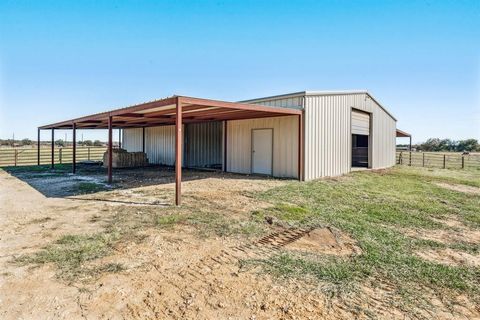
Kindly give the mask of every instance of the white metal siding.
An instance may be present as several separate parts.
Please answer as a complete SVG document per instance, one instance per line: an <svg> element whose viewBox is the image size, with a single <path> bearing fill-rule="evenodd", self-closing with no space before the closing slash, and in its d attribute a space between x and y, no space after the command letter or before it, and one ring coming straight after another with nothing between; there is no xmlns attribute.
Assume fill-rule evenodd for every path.
<svg viewBox="0 0 480 320"><path fill-rule="evenodd" d="M352 121L351 126L352 130L351 131L352 134L365 135L369 135L370 133L370 114L353 110L352 109L351 120Z"/></svg>
<svg viewBox="0 0 480 320"><path fill-rule="evenodd" d="M175 157L175 126L161 126L157 127L150 127L145 129L145 151L149 160L149 163L155 164L174 165ZM123 146L128 152L142 151L142 128L136 128L134 129L124 129L124 141Z"/></svg>
<svg viewBox="0 0 480 320"><path fill-rule="evenodd" d="M248 103L274 107L292 108L296 108L297 109L302 107L303 101L303 97L290 97L288 98L278 98L267 100L256 101L248 102Z"/></svg>
<svg viewBox="0 0 480 320"><path fill-rule="evenodd" d="M265 118L259 119L243 120L227 121L227 171L247 174L251 173L251 153L252 129L273 128L273 176L280 177L289 177L294 178L298 177L298 116L286 116L284 117Z"/></svg>
<svg viewBox="0 0 480 320"><path fill-rule="evenodd" d="M350 172L351 168L351 114L352 108L371 113L372 121L372 167L376 169L395 165L395 137L396 121L390 116L373 100L366 94L360 93L358 94L330 95L307 96L305 106L305 181L326 176L335 176Z"/></svg>
<svg viewBox="0 0 480 320"><path fill-rule="evenodd" d="M395 162L395 142L396 122L384 109L365 93L313 95L291 97L274 98L248 102L271 106L300 108L305 105L304 124L304 172L305 181L326 176L335 176L350 172L351 168L351 125L352 109L357 109L369 113L371 118L371 164L373 168L381 168L393 166ZM251 173L251 130L255 128L274 128L273 176L282 177L298 177L298 119L296 115L284 117L228 121L227 146L227 170L240 173ZM170 165L174 165L174 126L146 128L146 150L151 163L158 163ZM141 129L124 129L124 147L129 151L141 151Z"/></svg>
<svg viewBox="0 0 480 320"><path fill-rule="evenodd" d="M175 125L167 126L152 127L146 128L145 136L145 151L149 159L149 162L154 164L169 165L171 166L175 164Z"/></svg>
<svg viewBox="0 0 480 320"><path fill-rule="evenodd" d="M374 114L373 125L373 148L372 152L373 156L373 168L383 168L390 167L395 165L396 137L396 121L391 118L382 108L376 108Z"/></svg>
<svg viewBox="0 0 480 320"><path fill-rule="evenodd" d="M141 152L143 147L142 142L143 136L143 132L142 128L129 128L127 129L123 129L123 139L122 148L130 152Z"/></svg>

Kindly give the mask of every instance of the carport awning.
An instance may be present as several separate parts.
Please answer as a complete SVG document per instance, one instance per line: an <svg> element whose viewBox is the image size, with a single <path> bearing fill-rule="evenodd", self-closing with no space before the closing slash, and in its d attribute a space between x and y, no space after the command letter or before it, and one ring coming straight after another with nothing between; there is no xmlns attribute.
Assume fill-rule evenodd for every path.
<svg viewBox="0 0 480 320"><path fill-rule="evenodd" d="M54 168L54 129L73 129L73 149L72 172L75 173L75 151L76 139L75 133L77 129L108 129L108 149L107 154L108 182L112 183L112 164L113 148L112 129L135 128L168 125L175 125L175 204L180 205L181 201L182 151L183 147L182 130L182 124L216 121L250 119L294 115L298 116L299 124L299 140L298 149L299 179L301 174L302 152L302 110L287 108L271 107L259 105L247 104L180 96L172 97L82 117L38 127L38 159L40 159L40 129L52 129L52 139L51 155L52 163L50 167ZM224 138L225 144L228 139Z"/></svg>
<svg viewBox="0 0 480 320"><path fill-rule="evenodd" d="M405 137L411 137L411 134L408 133L404 131L397 129L396 130L396 137L400 137L398 138Z"/></svg>
<svg viewBox="0 0 480 320"><path fill-rule="evenodd" d="M176 105L177 101L181 101L182 107L182 123L194 123L212 121L234 120L258 118L294 115L301 115L301 110L288 108L282 108L214 100L180 96L175 96L167 98L153 101L78 118L42 126L38 129L70 129L75 122L77 129L104 129L108 128L109 117L112 117L112 128L126 128L145 127L167 125L174 125L176 117Z"/></svg>

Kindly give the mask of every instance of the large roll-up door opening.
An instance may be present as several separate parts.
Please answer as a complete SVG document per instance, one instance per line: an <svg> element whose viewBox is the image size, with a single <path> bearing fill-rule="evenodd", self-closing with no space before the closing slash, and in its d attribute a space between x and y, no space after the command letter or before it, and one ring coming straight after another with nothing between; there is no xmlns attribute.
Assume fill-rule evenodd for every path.
<svg viewBox="0 0 480 320"><path fill-rule="evenodd" d="M352 110L352 120L351 124L352 140L352 167L369 167L369 158L370 150L369 152L370 142L370 115L371 114L355 110Z"/></svg>

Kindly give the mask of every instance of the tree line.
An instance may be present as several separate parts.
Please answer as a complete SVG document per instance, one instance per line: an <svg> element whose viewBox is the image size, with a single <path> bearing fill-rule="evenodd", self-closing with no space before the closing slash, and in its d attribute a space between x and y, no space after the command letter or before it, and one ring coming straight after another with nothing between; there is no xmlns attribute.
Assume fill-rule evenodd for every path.
<svg viewBox="0 0 480 320"><path fill-rule="evenodd" d="M0 146L5 146L16 147L36 145L37 141L35 141L31 140L27 138L25 139L18 140L8 139L0 139ZM105 143L100 141L101 140L86 140L82 141L77 141L77 145L80 146L105 146ZM71 147L72 143L70 142L66 142L62 139L59 139L55 141L55 145L59 147L65 147L70 145ZM41 141L41 144L50 144L50 142L45 142Z"/></svg>
<svg viewBox="0 0 480 320"><path fill-rule="evenodd" d="M480 151L480 145L477 139L454 140L450 139L430 138L425 141L425 142L413 145L412 144L412 148L414 148L418 151L431 152L473 152ZM405 147L409 145L397 145Z"/></svg>

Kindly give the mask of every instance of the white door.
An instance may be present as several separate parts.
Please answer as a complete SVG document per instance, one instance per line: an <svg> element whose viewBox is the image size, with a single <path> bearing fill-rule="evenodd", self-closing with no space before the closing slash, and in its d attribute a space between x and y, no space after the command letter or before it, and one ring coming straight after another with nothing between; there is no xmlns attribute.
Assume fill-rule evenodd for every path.
<svg viewBox="0 0 480 320"><path fill-rule="evenodd" d="M272 175L273 149L273 129L253 129L252 132L252 173L263 174L268 175Z"/></svg>

